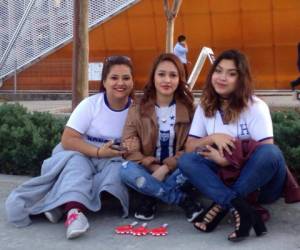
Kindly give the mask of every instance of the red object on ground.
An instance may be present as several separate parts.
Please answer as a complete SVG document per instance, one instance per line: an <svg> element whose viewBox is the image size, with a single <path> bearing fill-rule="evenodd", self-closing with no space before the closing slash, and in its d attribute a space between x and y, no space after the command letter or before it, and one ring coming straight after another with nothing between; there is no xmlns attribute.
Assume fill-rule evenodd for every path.
<svg viewBox="0 0 300 250"><path fill-rule="evenodd" d="M129 234L131 233L133 228L137 223L138 222L133 222L133 223L126 225L117 226L115 229L115 232L118 234Z"/></svg>
<svg viewBox="0 0 300 250"><path fill-rule="evenodd" d="M148 234L149 232L150 231L146 228L147 224L148 223L143 223L142 226L137 227L133 228L132 227L131 233L132 235L137 236L144 236Z"/></svg>
<svg viewBox="0 0 300 250"><path fill-rule="evenodd" d="M167 231L168 224L165 224L159 227L155 228L154 228L150 230L149 230L151 235L156 236L166 236L168 233L168 229Z"/></svg>

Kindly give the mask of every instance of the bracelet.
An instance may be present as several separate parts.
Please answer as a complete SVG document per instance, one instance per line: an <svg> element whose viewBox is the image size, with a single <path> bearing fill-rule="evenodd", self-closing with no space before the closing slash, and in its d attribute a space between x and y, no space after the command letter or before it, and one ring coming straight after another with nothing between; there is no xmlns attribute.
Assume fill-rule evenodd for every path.
<svg viewBox="0 0 300 250"><path fill-rule="evenodd" d="M96 154L97 158L100 158L99 153L99 149L100 151L101 147L98 147L97 150Z"/></svg>

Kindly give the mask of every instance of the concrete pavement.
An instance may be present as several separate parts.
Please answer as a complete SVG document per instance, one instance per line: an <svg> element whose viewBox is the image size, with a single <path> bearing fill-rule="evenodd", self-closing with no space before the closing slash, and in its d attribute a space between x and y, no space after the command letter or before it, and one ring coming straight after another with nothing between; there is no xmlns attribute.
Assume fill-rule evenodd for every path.
<svg viewBox="0 0 300 250"><path fill-rule="evenodd" d="M295 250L300 249L300 203L294 204L286 204L281 200L269 207L272 217L267 226L269 231L267 235L257 238L252 230L251 236L244 241L237 243L229 242L226 238L233 228L226 219L213 233L202 233L194 229L191 224L186 221L183 212L179 209L168 206L161 206L155 219L149 223L149 227L155 227L165 223L169 223L169 235L164 237L155 237L151 236L137 237L129 235L116 235L113 230L115 226L133 222L134 218L122 219L119 215L119 211L118 207L104 207L103 211L96 213L92 213L88 215L91 227L87 234L80 238L68 241L65 237L65 229L62 221L57 224L51 224L42 216L33 218L33 224L27 227L19 229L7 223L5 216L4 202L9 193L18 185L28 179L28 177L20 176L0 175L0 250L28 250L34 249L53 250L51 249L64 250L70 249L99 250L103 249L114 250L129 250L133 249L154 250L180 250L184 249L193 250L227 250L231 249L254 250Z"/></svg>

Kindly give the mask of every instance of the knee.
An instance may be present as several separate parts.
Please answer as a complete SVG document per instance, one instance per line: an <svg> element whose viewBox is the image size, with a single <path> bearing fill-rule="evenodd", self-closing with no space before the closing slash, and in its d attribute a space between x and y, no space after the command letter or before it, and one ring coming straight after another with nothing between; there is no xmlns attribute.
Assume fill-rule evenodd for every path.
<svg viewBox="0 0 300 250"><path fill-rule="evenodd" d="M284 162L284 158L282 153L280 149L276 145L272 144L264 144L258 147L259 154L260 152L264 157L265 155L266 160L268 160L278 164L279 163L285 165Z"/></svg>
<svg viewBox="0 0 300 250"><path fill-rule="evenodd" d="M124 162L123 164L122 162L122 167L120 169L120 176L122 181L126 183L131 174L130 172L132 171L129 169L132 169L128 166L129 162Z"/></svg>
<svg viewBox="0 0 300 250"><path fill-rule="evenodd" d="M120 175L122 182L126 183L127 184L132 184L136 178L136 170L137 166L133 163L129 161L130 162L124 162L120 170Z"/></svg>
<svg viewBox="0 0 300 250"><path fill-rule="evenodd" d="M199 156L194 153L184 153L178 160L178 167L181 171L183 173L186 175L188 175L191 170L191 163L196 160L197 156L199 159Z"/></svg>

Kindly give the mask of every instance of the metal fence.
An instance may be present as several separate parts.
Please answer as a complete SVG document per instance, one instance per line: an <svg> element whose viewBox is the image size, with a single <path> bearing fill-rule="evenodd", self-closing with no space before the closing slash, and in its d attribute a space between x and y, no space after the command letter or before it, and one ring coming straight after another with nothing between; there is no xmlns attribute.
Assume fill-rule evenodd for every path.
<svg viewBox="0 0 300 250"><path fill-rule="evenodd" d="M2 0L0 3L0 80L33 63L71 40L73 35L73 0ZM89 29L100 24L109 18L119 13L140 0L89 0Z"/></svg>

